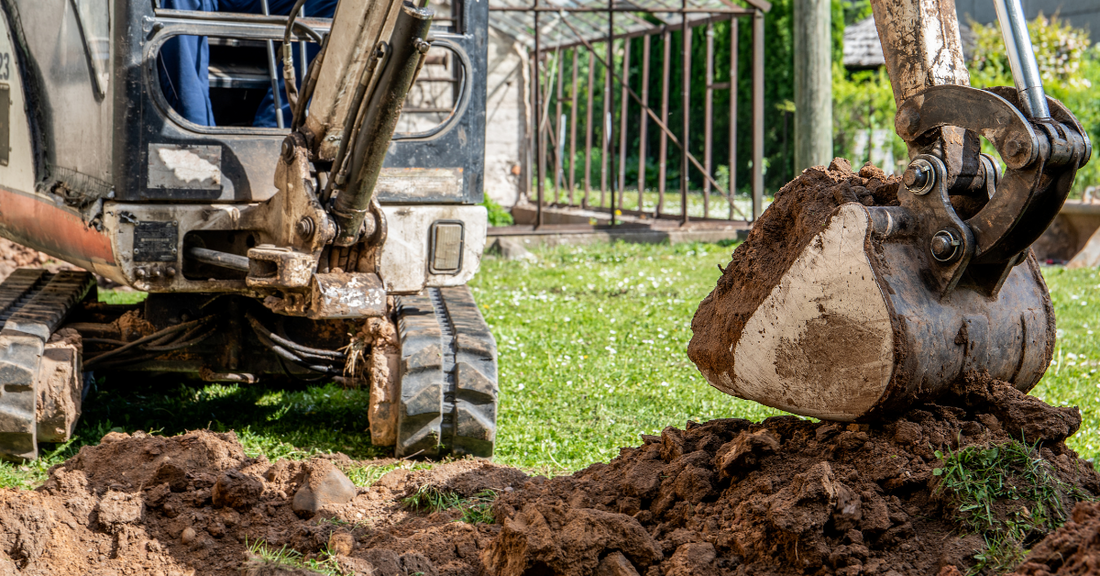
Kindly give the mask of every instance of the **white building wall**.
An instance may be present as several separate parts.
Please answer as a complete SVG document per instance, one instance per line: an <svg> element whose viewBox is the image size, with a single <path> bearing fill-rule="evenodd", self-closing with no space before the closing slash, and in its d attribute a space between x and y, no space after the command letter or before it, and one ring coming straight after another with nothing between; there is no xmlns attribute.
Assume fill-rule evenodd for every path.
<svg viewBox="0 0 1100 576"><path fill-rule="evenodd" d="M527 117L525 106L527 56L525 49L510 36L489 27L485 170L485 192L491 199L505 207L511 207L519 201L523 191L524 158L526 154L525 130Z"/></svg>

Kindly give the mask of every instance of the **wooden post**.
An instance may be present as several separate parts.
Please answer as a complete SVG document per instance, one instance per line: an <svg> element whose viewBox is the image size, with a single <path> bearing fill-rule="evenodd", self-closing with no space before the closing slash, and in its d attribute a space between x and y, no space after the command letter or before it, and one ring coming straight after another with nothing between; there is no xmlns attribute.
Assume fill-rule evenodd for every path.
<svg viewBox="0 0 1100 576"><path fill-rule="evenodd" d="M794 65L795 95L795 130L794 163L795 175L812 165L828 165L832 158L831 33L829 0L794 0Z"/></svg>

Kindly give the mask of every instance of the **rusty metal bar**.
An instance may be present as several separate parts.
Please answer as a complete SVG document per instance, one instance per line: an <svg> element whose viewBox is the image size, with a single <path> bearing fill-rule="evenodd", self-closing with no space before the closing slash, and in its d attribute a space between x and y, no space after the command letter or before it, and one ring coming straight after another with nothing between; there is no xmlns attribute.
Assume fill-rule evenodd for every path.
<svg viewBox="0 0 1100 576"><path fill-rule="evenodd" d="M690 141L689 137L690 119L690 92L692 27L685 26L682 32L682 79L681 83L682 103L682 136L680 172L681 204L681 222L685 225L689 222L688 207L689 173L688 152ZM682 7L686 10L688 0L682 0ZM681 18L686 17L682 13Z"/></svg>
<svg viewBox="0 0 1100 576"><path fill-rule="evenodd" d="M605 161L609 166L607 177L610 183L610 223L613 227L616 223L616 194L614 178L613 140L614 136L614 124L613 120L614 98L613 84L614 48L614 19L613 0L608 0L607 63L606 67L607 77L605 100L606 134Z"/></svg>
<svg viewBox="0 0 1100 576"><path fill-rule="evenodd" d="M624 40L624 51L622 69L620 124L619 144L618 194L618 208L623 208L625 192L627 132L627 115L629 102L627 92L629 88L630 53L630 40Z"/></svg>
<svg viewBox="0 0 1100 576"><path fill-rule="evenodd" d="M712 165L713 104L714 56L714 25L708 24L705 31L706 41L705 72L706 82L704 108L704 160L705 171L709 174L713 174ZM709 218L709 198L711 186L709 180L704 180L703 196L704 204L704 218Z"/></svg>
<svg viewBox="0 0 1100 576"><path fill-rule="evenodd" d="M534 5L536 10L533 15L534 21L534 72L532 76L534 93L533 100L535 136L536 192L537 197L536 206L536 217L535 230L543 226L543 197L544 193L543 172L543 145L541 141L542 128L541 119L541 76L539 72L540 64L540 41L541 33L539 23L539 11L537 11L539 0L535 0Z"/></svg>
<svg viewBox="0 0 1100 576"><path fill-rule="evenodd" d="M611 113L611 94L612 90L611 67L611 62L609 60L604 62L605 78L603 96L603 113L601 117L601 169L600 208L606 207L606 196L609 176L608 171L608 161L610 142L610 133L611 123L608 119Z"/></svg>
<svg viewBox="0 0 1100 576"><path fill-rule="evenodd" d="M611 12L618 13L678 13L682 11L688 14L696 13L747 16L753 14L754 10L734 7L720 8L688 8L684 9L654 8L644 8L631 5L623 7L608 8L604 7L585 7L579 6L558 8L550 6L536 8L519 6L491 6L488 11L505 12L552 12L581 13L592 12L607 13Z"/></svg>
<svg viewBox="0 0 1100 576"><path fill-rule="evenodd" d="M567 181L569 189L568 195L570 207L575 204L574 197L575 183L576 143L577 115L578 110L577 103L577 92L578 76L577 57L578 49L572 49L572 76L570 106L570 133L569 156L569 176Z"/></svg>
<svg viewBox="0 0 1100 576"><path fill-rule="evenodd" d="M664 135L677 147L681 147L681 143L666 124L660 120L655 112L651 108L643 107L649 116L658 126ZM718 187L717 182L708 174L703 171L703 165L689 152L687 157L691 164L695 166L702 173L705 178L710 179L712 186ZM575 27L566 20L561 20L576 35L580 38L591 51L593 49L590 44L580 36ZM632 90L628 89L627 92L630 97L640 104L641 100L637 93ZM600 63L606 67L606 63L600 58L596 56ZM614 78L621 81L616 74L612 73Z"/></svg>
<svg viewBox="0 0 1100 576"><path fill-rule="evenodd" d="M729 174L729 220L734 218L737 167L736 162L737 138L736 140L737 126L738 82L738 56L739 52L738 37L739 20L734 19L730 21L730 36L729 91L729 156L728 160Z"/></svg>
<svg viewBox="0 0 1100 576"><path fill-rule="evenodd" d="M764 181L763 180L764 134L764 17L762 11L757 10L753 16L753 156L752 212L753 222L760 218L762 210Z"/></svg>
<svg viewBox="0 0 1100 576"><path fill-rule="evenodd" d="M626 32L622 32L614 36L614 40L620 40L628 38L638 38L650 35L660 35L667 31L672 32L683 29L683 24L676 24L664 25L643 29ZM738 17L738 15L722 14L718 14L714 16L703 18L698 18L689 22L689 27L697 27L712 23L727 21L732 17ZM584 41L576 40L577 41L563 42L545 47L546 50L559 47L565 49L584 45ZM678 13L678 9L672 9L661 11L667 13ZM752 15L750 12L744 16Z"/></svg>
<svg viewBox="0 0 1100 576"><path fill-rule="evenodd" d="M554 133L558 138L555 144L555 149L554 200L555 204L560 204L560 195L562 182L563 168L563 160L560 153L565 143L561 141L561 137L563 126L562 119L563 79L564 72L561 59L562 56L560 48L555 53L555 65L557 69L556 80L556 98L555 111L556 129Z"/></svg>
<svg viewBox="0 0 1100 576"><path fill-rule="evenodd" d="M646 144L648 120L645 110L648 106L648 93L651 37L647 34L643 39L643 57L641 105L643 109L639 121L640 127L638 181L638 208L640 212L644 211L645 171L646 167Z"/></svg>
<svg viewBox="0 0 1100 576"><path fill-rule="evenodd" d="M593 130L593 94L595 85L594 64L594 53L589 47L588 52L588 70L586 124L585 166L584 183L584 199L581 206L587 207L591 188L590 178L591 172L591 161Z"/></svg>
<svg viewBox="0 0 1100 576"><path fill-rule="evenodd" d="M671 49L671 33L666 31L663 37L664 57L663 61L662 78L661 123L667 126L668 122ZM658 217L663 213L665 192L667 184L667 132L662 129L659 144L659 154L658 165L659 171L657 213Z"/></svg>

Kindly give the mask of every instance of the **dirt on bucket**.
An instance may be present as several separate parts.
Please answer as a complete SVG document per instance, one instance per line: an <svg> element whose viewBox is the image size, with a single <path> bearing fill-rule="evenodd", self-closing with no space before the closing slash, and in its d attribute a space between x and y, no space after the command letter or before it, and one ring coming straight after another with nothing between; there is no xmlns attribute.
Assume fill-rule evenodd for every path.
<svg viewBox="0 0 1100 576"><path fill-rule="evenodd" d="M886 175L882 170L869 164L854 172L848 160L837 158L828 167L820 166L807 169L777 192L773 203L754 224L745 241L733 252L731 261L719 279L715 288L701 303L692 321L693 336L688 347L688 355L706 376L732 372L732 351L740 338L742 330L752 315L815 236L822 231L836 208L846 202L858 202L867 206L897 206L900 177Z"/></svg>
<svg viewBox="0 0 1100 576"><path fill-rule="evenodd" d="M919 406L893 422L874 425L847 425L782 416L758 423L729 419L665 429L660 436L644 436L641 446L623 448L617 458L571 475L545 479L483 461L465 460L437 465L427 470L395 469L366 488L353 489L347 501L330 502L311 512L298 506L303 489L324 490L318 479L359 464L339 455L303 461L271 461L247 457L234 434L198 431L175 437L112 433L50 471L49 479L36 491L0 491L0 574L255 574L307 573L273 564L254 552L260 542L269 551L290 551L335 573L388 575L577 575L610 574L649 576L830 574L899 576L967 572L984 541L968 531L948 494L938 488L939 453L1024 439L1064 490L1058 495L1072 515L1065 527L1037 545L1020 574L1085 574L1097 559L1100 512L1095 505L1073 506L1075 500L1100 496L1100 476L1062 442L1080 425L1077 409L1051 407L1000 382L970 382L939 403ZM455 503L476 501L487 493L496 499L489 514L472 520L464 506L410 507L419 494ZM1029 503L1006 501L996 504L1006 512Z"/></svg>

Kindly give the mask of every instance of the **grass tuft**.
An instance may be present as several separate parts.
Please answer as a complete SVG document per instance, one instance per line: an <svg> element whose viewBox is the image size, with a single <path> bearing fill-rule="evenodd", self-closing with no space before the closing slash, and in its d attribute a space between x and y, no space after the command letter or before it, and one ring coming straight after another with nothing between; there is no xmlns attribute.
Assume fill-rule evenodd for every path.
<svg viewBox="0 0 1100 576"><path fill-rule="evenodd" d="M271 547L263 540L257 540L251 543L246 542L249 551L255 561L298 569L303 569L327 576L353 576L341 570L335 556L329 552L327 548L321 552L316 557L304 555L296 550L289 548L285 545L280 548Z"/></svg>
<svg viewBox="0 0 1100 576"><path fill-rule="evenodd" d="M943 461L943 466L932 472L941 479L936 490L948 494L960 518L970 531L983 537L986 547L974 557L977 562L969 573L976 574L988 569L1001 573L1014 569L1026 556L1027 546L1060 527L1067 519L1067 503L1088 498L1076 487L1062 482L1035 448L1016 441L1011 441L1003 444L987 446L973 446L947 453L936 451L935 456Z"/></svg>
<svg viewBox="0 0 1100 576"><path fill-rule="evenodd" d="M452 509L459 509L461 513L460 521L471 524L491 524L494 519L490 508L497 495L493 490L484 490L469 498L462 498L455 493L430 486L422 486L415 492L402 500L402 504L408 509L420 512L429 513L439 512Z"/></svg>
<svg viewBox="0 0 1100 576"><path fill-rule="evenodd" d="M350 467L345 472L349 479L358 487L369 488L386 474L392 471L400 469L413 470L426 470L431 468L440 462L420 461L411 461L405 460L385 465L369 465L371 464Z"/></svg>

